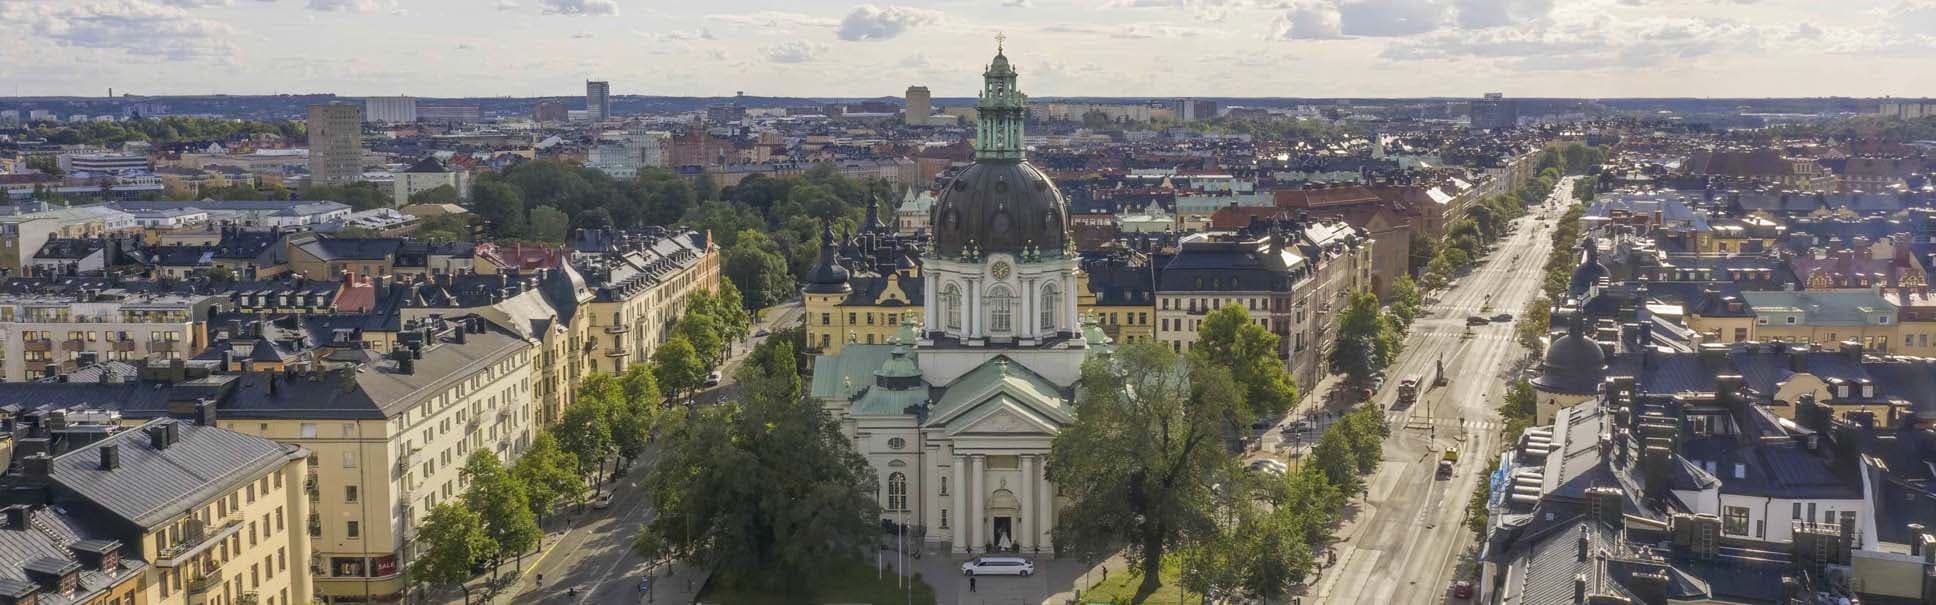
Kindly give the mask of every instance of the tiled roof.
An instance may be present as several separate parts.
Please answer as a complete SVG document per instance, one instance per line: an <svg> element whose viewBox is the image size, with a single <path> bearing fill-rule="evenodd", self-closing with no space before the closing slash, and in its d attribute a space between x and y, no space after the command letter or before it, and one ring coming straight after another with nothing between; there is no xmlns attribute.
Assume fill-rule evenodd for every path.
<svg viewBox="0 0 1936 605"><path fill-rule="evenodd" d="M217 428L201 426L172 419L158 419L144 424L140 429L120 431L102 440L54 458L50 473L50 480L129 522L144 528L156 527L210 499L233 490L281 464L301 450L271 440ZM179 441L163 449L154 448L148 431L161 429L174 424L179 432ZM101 470L99 449L113 445L120 450L120 466L115 470Z"/></svg>

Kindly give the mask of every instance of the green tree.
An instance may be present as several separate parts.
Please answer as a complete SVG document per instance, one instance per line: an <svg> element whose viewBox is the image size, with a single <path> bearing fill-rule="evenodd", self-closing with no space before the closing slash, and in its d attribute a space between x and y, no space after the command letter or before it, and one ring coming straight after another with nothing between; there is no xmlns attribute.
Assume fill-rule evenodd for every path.
<svg viewBox="0 0 1936 605"><path fill-rule="evenodd" d="M1500 408L1501 416L1506 422L1506 434L1515 438L1537 419L1537 395L1529 381L1522 379L1513 382L1504 397Z"/></svg>
<svg viewBox="0 0 1936 605"><path fill-rule="evenodd" d="M479 448L472 451L460 473L468 484L463 495L466 508L479 514L483 519L485 532L492 542L493 575L505 556L516 555L521 563L523 554L536 547L542 533L535 520L524 486L501 463L494 452L488 448Z"/></svg>
<svg viewBox="0 0 1936 605"><path fill-rule="evenodd" d="M1409 235L1408 262L1408 272L1412 275L1419 275L1426 270L1427 264L1437 255L1438 243L1419 232L1415 231Z"/></svg>
<svg viewBox="0 0 1936 605"><path fill-rule="evenodd" d="M1111 357L1091 357L1082 368L1075 421L1055 437L1050 458L1057 484L1073 499L1065 514L1058 515L1054 536L1057 545L1080 560L1099 560L1127 544L1129 558L1145 573L1140 593L1153 592L1161 583L1160 568L1166 554L1215 538L1213 487L1209 479L1228 459L1221 444L1226 418L1248 416L1241 394L1225 369L1215 367L1200 357L1184 358L1162 346L1140 342L1119 348Z"/></svg>
<svg viewBox="0 0 1936 605"><path fill-rule="evenodd" d="M1311 543L1302 532L1304 511L1292 506L1283 506L1285 484L1274 479L1225 475L1218 483L1232 487L1219 494L1216 535L1183 551L1182 577L1185 588L1220 601L1261 601L1267 603L1280 600L1313 569ZM1274 506L1260 506L1260 502L1271 502Z"/></svg>
<svg viewBox="0 0 1936 605"><path fill-rule="evenodd" d="M1535 352L1541 351L1543 347L1542 339L1546 334L1551 322L1550 313L1551 302L1543 296L1530 302L1521 314L1515 327L1518 342L1529 350Z"/></svg>
<svg viewBox="0 0 1936 605"><path fill-rule="evenodd" d="M1423 305L1423 296L1414 280L1406 276L1400 276L1393 280L1387 290L1385 300L1388 312L1399 319L1402 326L1407 327L1414 321Z"/></svg>
<svg viewBox="0 0 1936 605"><path fill-rule="evenodd" d="M653 369L649 364L633 364L618 380L621 392L620 400L607 407L608 420L617 454L622 461L628 462L637 459L647 447L661 417L662 403Z"/></svg>
<svg viewBox="0 0 1936 605"><path fill-rule="evenodd" d="M471 210L486 224L491 235L498 238L513 239L525 237L527 227L526 210L523 193L517 188L495 179L481 179L472 186Z"/></svg>
<svg viewBox="0 0 1936 605"><path fill-rule="evenodd" d="M707 377L709 365L702 360L691 342L676 334L659 347L652 356L652 360L658 384L669 392L684 397L693 389L699 387Z"/></svg>
<svg viewBox="0 0 1936 605"><path fill-rule="evenodd" d="M490 537L486 534L483 520L479 514L453 501L447 501L432 508L421 527L417 531L416 541L417 555L410 563L409 572L414 580L437 586L458 586L464 590L466 604L470 602L470 588L463 582L470 577L473 567L488 560L494 555Z"/></svg>
<svg viewBox="0 0 1936 605"><path fill-rule="evenodd" d="M1368 381L1372 374L1387 365L1390 360L1385 354L1388 324L1381 319L1381 307L1376 297L1368 291L1360 291L1352 295L1342 313L1338 316L1336 334L1330 353L1330 364L1340 373L1346 374L1353 383L1362 384Z"/></svg>
<svg viewBox="0 0 1936 605"><path fill-rule="evenodd" d="M750 229L739 233L737 244L725 252L723 262L725 275L744 296L743 306L759 309L777 304L791 296L795 287L794 277L780 246L764 233Z"/></svg>
<svg viewBox="0 0 1936 605"><path fill-rule="evenodd" d="M380 188L373 182L359 181L343 185L313 186L304 189L298 194L302 199L334 201L345 204L357 211L393 207L394 199L392 193L385 188Z"/></svg>
<svg viewBox="0 0 1936 605"><path fill-rule="evenodd" d="M547 243L561 243L565 241L568 229L569 219L562 211L550 206L539 206L529 211L528 228L528 237L534 240Z"/></svg>
<svg viewBox="0 0 1936 605"><path fill-rule="evenodd" d="M700 359L708 364L717 363L724 351L724 340L720 333L718 320L709 312L697 312L689 308L673 326L672 334L689 342Z"/></svg>
<svg viewBox="0 0 1936 605"><path fill-rule="evenodd" d="M578 471L578 460L561 450L557 440L548 429L537 433L530 445L512 466L512 473L518 482L525 487L528 504L536 518L546 518L559 505L577 500L583 494L583 484Z"/></svg>
<svg viewBox="0 0 1936 605"><path fill-rule="evenodd" d="M451 241L470 241L474 237L468 214L440 214L421 219L416 229L410 236L414 239L436 242Z"/></svg>
<svg viewBox="0 0 1936 605"><path fill-rule="evenodd" d="M457 190L449 185L443 185L418 192L408 196L408 203L413 204L426 204L457 203L459 199Z"/></svg>
<svg viewBox="0 0 1936 605"><path fill-rule="evenodd" d="M1253 412L1262 415L1274 415L1290 409L1297 399L1297 386L1279 356L1279 337L1252 320L1245 308L1237 305L1229 305L1208 314L1199 328L1199 343L1192 350L1193 354L1203 355L1211 364L1228 369L1239 387L1243 389ZM1252 418L1231 418L1233 427L1247 424Z"/></svg>
<svg viewBox="0 0 1936 605"><path fill-rule="evenodd" d="M1351 438L1347 435L1345 430L1326 430L1312 448L1308 458L1308 464L1322 474L1325 483L1346 494L1355 494L1361 490L1362 486L1355 453L1352 448Z"/></svg>
<svg viewBox="0 0 1936 605"><path fill-rule="evenodd" d="M1368 475L1375 471L1381 459L1384 438L1388 436L1389 430L1383 415L1377 407L1370 405L1362 405L1345 415L1339 425L1334 425L1334 430L1341 428L1350 446L1354 464L1361 475Z"/></svg>
<svg viewBox="0 0 1936 605"><path fill-rule="evenodd" d="M877 486L873 471L840 432L837 423L815 402L803 397L790 344L768 342L755 349L740 372L740 401L695 410L696 419L663 436L665 452L646 479L648 497L657 512L634 545L647 558L676 557L757 583L759 588L804 599L817 576L851 559L878 534Z"/></svg>
<svg viewBox="0 0 1936 605"><path fill-rule="evenodd" d="M614 403L618 388L609 375L595 373L583 380L577 388L575 400L566 410L558 426L554 428L561 449L576 460L575 468L579 471L582 481L587 474L594 478L602 475L604 462L615 450L607 408ZM593 496L598 496L599 490L595 481L592 485Z"/></svg>

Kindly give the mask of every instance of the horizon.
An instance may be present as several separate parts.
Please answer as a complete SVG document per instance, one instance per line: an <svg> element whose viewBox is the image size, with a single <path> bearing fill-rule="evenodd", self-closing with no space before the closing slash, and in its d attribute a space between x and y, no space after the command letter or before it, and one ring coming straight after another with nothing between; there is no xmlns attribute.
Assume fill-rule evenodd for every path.
<svg viewBox="0 0 1936 605"><path fill-rule="evenodd" d="M944 99L970 96L1002 33L1024 89L1036 98L1461 99L1496 91L1518 99L1715 99L1920 98L1936 88L1936 3L1919 0L1852 0L1834 5L1804 0L1150 0L909 0L904 4L759 0L670 5L620 0L0 0L0 77L2 98L98 97L108 89L140 96L242 96L332 93L340 97L551 98L580 96L586 80L610 80L615 96L719 98L741 90L761 97L849 99L895 97L909 85L926 85Z"/></svg>

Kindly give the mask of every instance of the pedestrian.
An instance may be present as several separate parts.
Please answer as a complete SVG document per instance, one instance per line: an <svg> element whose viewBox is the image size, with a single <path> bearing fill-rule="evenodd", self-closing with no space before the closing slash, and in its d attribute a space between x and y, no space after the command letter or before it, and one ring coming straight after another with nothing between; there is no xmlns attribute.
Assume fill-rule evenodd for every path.
<svg viewBox="0 0 1936 605"><path fill-rule="evenodd" d="M972 575L968 577L969 588L971 593L976 591L976 578Z"/></svg>
<svg viewBox="0 0 1936 605"><path fill-rule="evenodd" d="M1105 563L1102 567L1102 577L1104 582L1107 582L1108 576L1108 572L1109 572L1108 568Z"/></svg>

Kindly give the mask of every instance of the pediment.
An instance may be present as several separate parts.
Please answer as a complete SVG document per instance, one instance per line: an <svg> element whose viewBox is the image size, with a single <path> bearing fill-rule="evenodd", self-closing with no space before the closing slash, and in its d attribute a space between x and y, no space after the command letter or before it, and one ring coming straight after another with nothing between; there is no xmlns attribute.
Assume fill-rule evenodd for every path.
<svg viewBox="0 0 1936 605"><path fill-rule="evenodd" d="M1043 417L1019 402L1004 398L995 398L983 402L979 409L958 417L946 425L946 432L950 435L972 434L981 435L1053 435L1059 432L1059 426L1053 421Z"/></svg>

